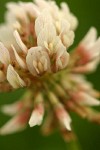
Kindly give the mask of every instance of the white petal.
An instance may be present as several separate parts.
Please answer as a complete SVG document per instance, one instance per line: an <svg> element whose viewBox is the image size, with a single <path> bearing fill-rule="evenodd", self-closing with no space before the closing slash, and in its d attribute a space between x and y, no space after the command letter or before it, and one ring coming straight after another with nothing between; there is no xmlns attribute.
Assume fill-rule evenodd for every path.
<svg viewBox="0 0 100 150"><path fill-rule="evenodd" d="M99 37L93 46L90 50L91 52L91 56L92 54L94 58L95 57L99 56L100 58L100 37Z"/></svg>
<svg viewBox="0 0 100 150"><path fill-rule="evenodd" d="M57 56L61 56L62 55L65 50L66 52L66 48L63 44L59 36L56 36L56 37L53 42L53 46L55 51L56 54L57 52Z"/></svg>
<svg viewBox="0 0 100 150"><path fill-rule="evenodd" d="M41 50L41 47L35 47L30 49L29 48L28 53L26 57L26 60L27 66L29 70L31 73L31 74L36 75L37 75L37 73L34 67L33 66L33 61L36 61L34 60L35 52L36 51Z"/></svg>
<svg viewBox="0 0 100 150"><path fill-rule="evenodd" d="M36 76L37 75L40 73L42 73L41 70L40 68L40 71L38 66L39 62L42 64L44 72L45 71L49 71L50 69L50 60L48 55L42 48L38 46L39 47L34 47L28 50L28 53L26 59L27 66L29 70L32 74ZM46 69L48 70L45 70Z"/></svg>
<svg viewBox="0 0 100 150"><path fill-rule="evenodd" d="M46 24L50 22L51 24L52 20L52 19L47 9L43 10L42 12L38 17L35 22L35 30L37 37L39 34Z"/></svg>
<svg viewBox="0 0 100 150"><path fill-rule="evenodd" d="M39 115L40 114L36 111L34 111L31 116L29 122L30 127L36 126L37 125L41 125L43 118L43 116Z"/></svg>
<svg viewBox="0 0 100 150"><path fill-rule="evenodd" d="M40 96L41 95L39 95L36 100L37 100L38 103L33 111L31 116L29 122L30 127L32 127L36 125L41 125L43 119L44 113L44 108L43 103L39 102L39 100L41 101L42 100ZM39 99L38 98L39 96Z"/></svg>
<svg viewBox="0 0 100 150"><path fill-rule="evenodd" d="M14 36L16 40L17 43L21 49L24 53L27 53L27 48L25 44L23 43L19 34L16 29L14 32Z"/></svg>
<svg viewBox="0 0 100 150"><path fill-rule="evenodd" d="M30 16L31 17L34 19L35 18L39 16L40 15L40 11L39 11L38 7L31 2L26 3L20 2L20 6L22 6L25 11L26 9L26 11Z"/></svg>
<svg viewBox="0 0 100 150"><path fill-rule="evenodd" d="M68 13L70 10L68 4L64 2L62 2L61 5L62 10L63 10Z"/></svg>
<svg viewBox="0 0 100 150"><path fill-rule="evenodd" d="M22 102L17 102L13 104L8 104L1 107L1 110L4 114L9 115L11 116L17 114L15 113L19 113L17 112L21 109L22 105Z"/></svg>
<svg viewBox="0 0 100 150"><path fill-rule="evenodd" d="M19 50L19 48L14 37L13 36L13 26L12 28L11 24L3 24L1 25L0 26L0 40L6 47L7 48L9 49L11 46L11 44L14 44L17 49Z"/></svg>
<svg viewBox="0 0 100 150"><path fill-rule="evenodd" d="M97 32L95 28L93 27L92 26L85 36L81 42L82 45L89 46L94 43L97 37Z"/></svg>
<svg viewBox="0 0 100 150"><path fill-rule="evenodd" d="M63 122L67 130L71 131L71 125L70 127L71 120L69 116L65 116L67 117L63 118Z"/></svg>
<svg viewBox="0 0 100 150"><path fill-rule="evenodd" d="M62 41L63 43L67 48L73 44L75 35L73 31L69 30L71 31L69 31L65 34L62 35Z"/></svg>
<svg viewBox="0 0 100 150"><path fill-rule="evenodd" d="M13 17L21 20L23 24L28 24L29 22L29 20L25 11L26 10L22 8L19 3L11 2L10 2L6 4L7 10L8 8L8 14L10 12L13 16ZM9 20L11 19L10 17Z"/></svg>
<svg viewBox="0 0 100 150"><path fill-rule="evenodd" d="M66 48L62 43L59 37L56 37L54 43L53 44L56 55L56 68L57 70L62 69L66 67L69 61L69 55L66 50Z"/></svg>
<svg viewBox="0 0 100 150"><path fill-rule="evenodd" d="M78 19L71 13L68 5L66 4L68 3L62 2L61 5L61 12L63 13L64 17L64 19L65 17L67 21L68 20L70 24L72 30L75 30L78 25Z"/></svg>
<svg viewBox="0 0 100 150"><path fill-rule="evenodd" d="M1 63L6 64L4 65L8 66L10 62L10 57L8 49L0 42L0 59Z"/></svg>
<svg viewBox="0 0 100 150"><path fill-rule="evenodd" d="M68 65L69 59L69 53L66 51L65 51L62 56L58 57L58 58L56 62L56 66L57 70L59 70L63 69Z"/></svg>
<svg viewBox="0 0 100 150"><path fill-rule="evenodd" d="M38 46L43 46L41 47L45 48L45 43L49 44L52 43L56 36L56 30L53 24L49 23L48 25L47 23L41 31L37 39L37 42Z"/></svg>
<svg viewBox="0 0 100 150"><path fill-rule="evenodd" d="M13 50L17 61L21 68L26 69L27 68L25 63L22 59L18 54L16 51L16 50L12 44L11 46Z"/></svg>
<svg viewBox="0 0 100 150"><path fill-rule="evenodd" d="M62 18L61 25L61 33L60 34L64 32L66 32L70 30L70 24L67 20L63 19Z"/></svg>
<svg viewBox="0 0 100 150"><path fill-rule="evenodd" d="M49 2L48 2L44 0L35 0L36 5L38 5L38 7L44 8L43 9L48 7Z"/></svg>
<svg viewBox="0 0 100 150"><path fill-rule="evenodd" d="M17 88L26 86L25 82L22 80L18 74L10 64L8 67L7 74L7 78L8 82L12 85L13 88Z"/></svg>

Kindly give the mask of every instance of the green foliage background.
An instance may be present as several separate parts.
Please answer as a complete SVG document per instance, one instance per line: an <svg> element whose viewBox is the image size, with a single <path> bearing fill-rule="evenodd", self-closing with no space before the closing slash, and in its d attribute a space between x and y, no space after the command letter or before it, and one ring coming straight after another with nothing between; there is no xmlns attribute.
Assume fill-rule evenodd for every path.
<svg viewBox="0 0 100 150"><path fill-rule="evenodd" d="M47 137L44 137L40 132L40 128L37 127L31 128L28 127L25 131L11 135L4 136L0 136L0 150L67 150L67 146L64 142L60 135L57 131L53 134ZM70 8L74 14L78 17L79 21L79 26L76 32L76 36L75 45L79 42L79 40L83 37L90 27L91 26L95 26L97 29L100 36L100 0L67 0L68 5L69 3ZM73 117L73 125L79 139L79 141L83 149L84 150L99 150L100 148L100 126L98 125L93 124L85 120L83 120L76 115L75 114L71 117ZM1 93L0 96L0 105L2 105L6 103L10 103L16 100L18 100L24 91L23 90L19 90L12 93ZM93 82L95 88L99 90L100 90L100 67L98 67L97 72L91 75L88 75L88 79ZM6 0L0 0L0 22L4 21L5 4L10 1ZM0 113L0 126L8 120L9 118ZM62 0L57 0L58 5L61 1ZM16 1L18 0L13 0Z"/></svg>

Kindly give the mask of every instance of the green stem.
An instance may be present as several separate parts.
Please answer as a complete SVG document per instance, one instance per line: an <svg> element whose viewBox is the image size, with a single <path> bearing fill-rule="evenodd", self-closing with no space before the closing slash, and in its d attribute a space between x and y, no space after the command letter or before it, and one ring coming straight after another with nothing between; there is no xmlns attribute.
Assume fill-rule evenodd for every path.
<svg viewBox="0 0 100 150"><path fill-rule="evenodd" d="M82 150L80 145L78 141L76 139L75 141L71 141L67 143L67 150Z"/></svg>

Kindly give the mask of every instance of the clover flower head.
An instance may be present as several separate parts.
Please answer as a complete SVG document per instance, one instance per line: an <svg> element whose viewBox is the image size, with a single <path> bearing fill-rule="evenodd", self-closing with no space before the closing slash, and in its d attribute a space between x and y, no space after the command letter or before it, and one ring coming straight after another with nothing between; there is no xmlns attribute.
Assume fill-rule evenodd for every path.
<svg viewBox="0 0 100 150"><path fill-rule="evenodd" d="M12 116L12 119L6 123L3 127L0 128L0 134L7 134L22 130L26 127L29 122L30 127L37 125L42 125L42 130L44 134L50 134L55 127L58 127L62 134L65 139L68 140L73 137L72 127L72 119L70 114L70 110L76 113L82 117L94 122L100 123L100 113L91 108L91 106L96 106L100 105L100 101L97 99L100 97L100 93L94 89L91 83L89 83L83 73L87 73L95 71L96 68L99 63L100 51L100 38L97 38L97 33L96 28L92 27L87 34L73 51L68 52L68 48L73 44L75 35L75 30L78 24L77 18L71 13L69 8L67 4L62 2L59 8L54 1L36 0L33 2L19 2L17 3L11 2L7 4L7 12L5 16L5 23L0 26L0 91L2 92L9 91L20 88L26 88L25 93L20 99L20 100L12 104L2 106L1 111L6 114ZM47 115L44 117L45 113Z"/></svg>

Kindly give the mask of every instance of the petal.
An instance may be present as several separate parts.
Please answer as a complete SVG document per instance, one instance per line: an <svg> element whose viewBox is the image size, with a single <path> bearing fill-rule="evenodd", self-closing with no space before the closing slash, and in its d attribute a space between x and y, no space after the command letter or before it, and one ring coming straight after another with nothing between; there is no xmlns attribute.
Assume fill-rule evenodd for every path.
<svg viewBox="0 0 100 150"><path fill-rule="evenodd" d="M70 10L68 4L64 2L62 2L61 5L62 10L63 10L68 13Z"/></svg>
<svg viewBox="0 0 100 150"><path fill-rule="evenodd" d="M63 19L61 21L61 33L59 34L66 32L70 30L70 24L67 20Z"/></svg>
<svg viewBox="0 0 100 150"><path fill-rule="evenodd" d="M68 65L69 59L69 54L66 50L60 58L59 56L56 62L56 66L57 70L59 70L63 69Z"/></svg>
<svg viewBox="0 0 100 150"><path fill-rule="evenodd" d="M19 48L16 42L16 41L13 36L13 29L10 23L8 24L1 24L0 27L0 40L6 47L7 48L9 49L11 46L11 44L15 44L14 45L19 51ZM9 16L9 18L10 18L10 17ZM11 21L11 23L12 23L12 22Z"/></svg>
<svg viewBox="0 0 100 150"><path fill-rule="evenodd" d="M71 119L69 115L66 110L65 110L63 105L60 103L58 98L53 92L49 92L48 94L50 102L51 102L54 107L54 110L57 117L60 123L64 126L70 131L71 129L70 122L71 124Z"/></svg>
<svg viewBox="0 0 100 150"><path fill-rule="evenodd" d="M58 104L55 108L56 115L61 124L65 126L64 127L68 130L71 131L71 124L70 126L71 122L71 119L68 113L64 108L62 104Z"/></svg>
<svg viewBox="0 0 100 150"><path fill-rule="evenodd" d="M95 57L99 56L100 58L100 37L99 37L93 46L90 50L91 55L94 55L91 57Z"/></svg>
<svg viewBox="0 0 100 150"><path fill-rule="evenodd" d="M17 43L21 49L26 55L27 52L27 48L25 44L23 43L19 34L16 29L14 32L14 36L16 40Z"/></svg>
<svg viewBox="0 0 100 150"><path fill-rule="evenodd" d="M13 16L13 17L18 19L19 21L20 19L23 24L28 24L29 22L29 20L25 11L26 10L22 8L22 5L21 7L19 2L18 4L15 2L10 2L6 4L7 10L8 8L8 14L10 12ZM10 21L10 18L9 19ZM15 18L15 20L16 20L16 19Z"/></svg>
<svg viewBox="0 0 100 150"><path fill-rule="evenodd" d="M28 120L30 113L30 112L26 110L26 111L18 115L17 115L14 117L9 121L2 127L0 129L0 133L1 135L5 135L17 132L22 130L26 128Z"/></svg>
<svg viewBox="0 0 100 150"><path fill-rule="evenodd" d="M25 127L26 126L21 126L21 125L17 123L17 118L14 118L12 119L3 126L0 130L0 135L5 135L17 132L24 129Z"/></svg>
<svg viewBox="0 0 100 150"><path fill-rule="evenodd" d="M77 73L83 73L94 72L97 68L97 67L100 62L100 58L98 57L100 56L96 57L93 61L89 62L85 65L77 67L76 67L72 70Z"/></svg>
<svg viewBox="0 0 100 150"><path fill-rule="evenodd" d="M6 64L4 65L8 66L10 62L10 57L8 49L0 42L0 59L1 63Z"/></svg>
<svg viewBox="0 0 100 150"><path fill-rule="evenodd" d="M35 47L30 49L29 48L28 53L26 57L26 60L27 66L29 70L31 73L31 74L36 75L37 75L37 73L34 67L33 66L33 62L35 58L34 59L35 55L35 51L38 51L42 49L41 47Z"/></svg>
<svg viewBox="0 0 100 150"><path fill-rule="evenodd" d="M26 11L30 17L34 18L33 19L39 16L40 15L40 11L39 11L38 7L31 2L25 3L26 2L22 3L24 2L19 2L20 6L22 6L25 11L26 9Z"/></svg>
<svg viewBox="0 0 100 150"><path fill-rule="evenodd" d="M29 122L30 127L32 127L36 125L40 125L42 123L44 114L44 107L43 102L43 98L41 94L38 94L36 98L35 99L35 104L36 102L35 107L31 115Z"/></svg>
<svg viewBox="0 0 100 150"><path fill-rule="evenodd" d="M49 23L48 25L47 23L41 31L38 37L37 38L37 42L38 46L43 46L41 47L46 48L45 43L47 43L47 45L51 43L52 43L56 36L56 30L53 24Z"/></svg>
<svg viewBox="0 0 100 150"><path fill-rule="evenodd" d="M41 125L43 118L43 116L37 111L33 111L33 112L30 118L29 123L30 127L36 126L37 125Z"/></svg>
<svg viewBox="0 0 100 150"><path fill-rule="evenodd" d="M11 46L14 52L15 56L16 59L21 68L26 69L27 68L25 62L23 60L18 54L14 46L12 44Z"/></svg>
<svg viewBox="0 0 100 150"><path fill-rule="evenodd" d="M1 111L5 114L11 116L12 116L18 113L19 111L19 109L20 111L23 106L23 104L20 100L19 102L16 102L12 104L8 104L1 107Z"/></svg>
<svg viewBox="0 0 100 150"><path fill-rule="evenodd" d="M17 72L14 70L13 66L9 65L7 71L7 78L8 82L12 85L13 88L18 88L26 86L25 82L21 79Z"/></svg>
<svg viewBox="0 0 100 150"><path fill-rule="evenodd" d="M28 53L26 59L27 66L29 70L32 74L36 76L37 75L44 72L40 72L43 70L44 71L49 71L50 69L50 60L48 55L42 48L38 46L39 47L34 47L28 50ZM41 71L41 66L38 64L41 64L43 68Z"/></svg>
<svg viewBox="0 0 100 150"><path fill-rule="evenodd" d="M66 48L61 41L62 40L58 37L56 37L54 43L53 44L56 55L56 70L62 69L66 67L69 61L69 55L66 50Z"/></svg>
<svg viewBox="0 0 100 150"><path fill-rule="evenodd" d="M38 7L43 8L43 9L48 7L49 2L48 2L44 0L35 0L36 5L38 5Z"/></svg>
<svg viewBox="0 0 100 150"><path fill-rule="evenodd" d="M65 17L67 21L68 20L70 24L72 30L75 30L78 25L78 19L71 13L68 5L66 4L68 3L62 2L61 5L61 11L64 17L64 19Z"/></svg>
<svg viewBox="0 0 100 150"><path fill-rule="evenodd" d="M47 23L52 22L52 19L47 9L43 10L42 12L38 17L35 22L35 30L37 37L41 31Z"/></svg>
<svg viewBox="0 0 100 150"><path fill-rule="evenodd" d="M80 92L79 95L80 99L79 103L85 105L92 106L96 106L100 105L100 101L95 98L84 92Z"/></svg>
<svg viewBox="0 0 100 150"><path fill-rule="evenodd" d="M63 43L67 48L73 44L75 35L73 31L69 30L71 31L69 31L65 34L63 33L62 37L62 41Z"/></svg>
<svg viewBox="0 0 100 150"><path fill-rule="evenodd" d="M95 28L93 27L91 27L85 36L82 40L81 43L82 45L89 46L94 43L97 37L97 32Z"/></svg>

